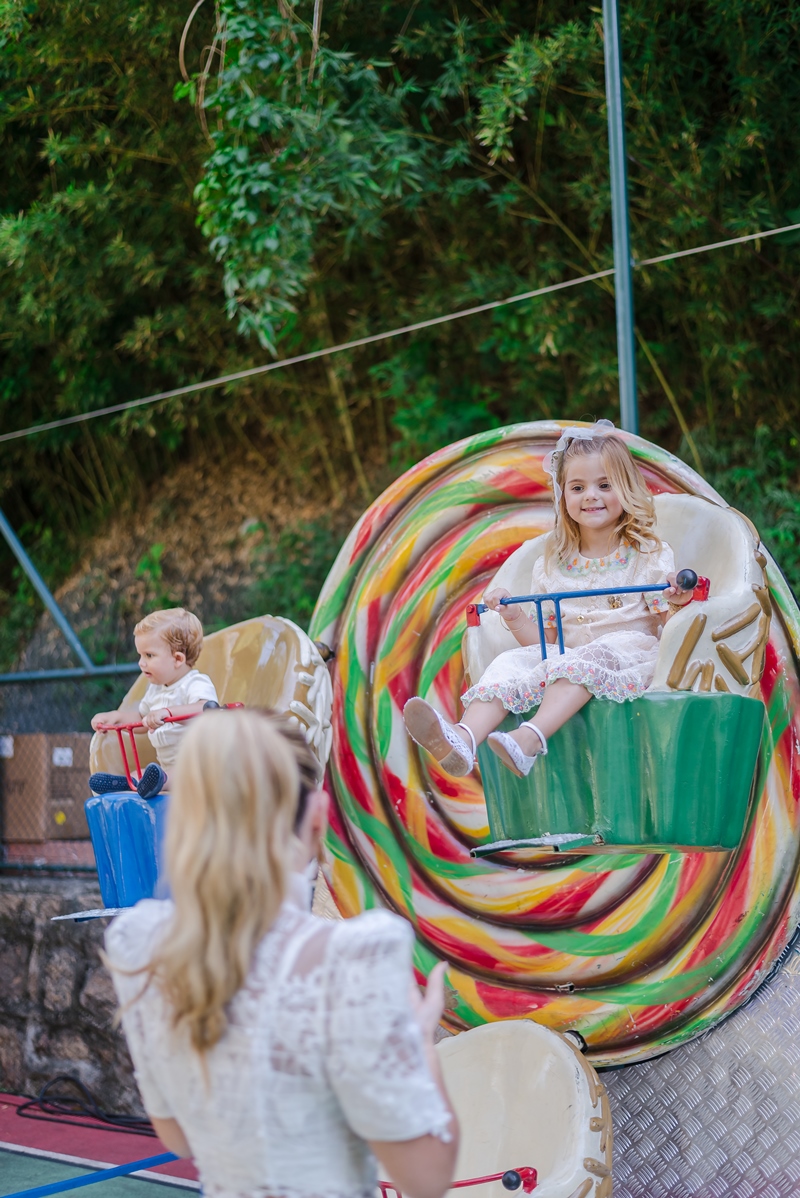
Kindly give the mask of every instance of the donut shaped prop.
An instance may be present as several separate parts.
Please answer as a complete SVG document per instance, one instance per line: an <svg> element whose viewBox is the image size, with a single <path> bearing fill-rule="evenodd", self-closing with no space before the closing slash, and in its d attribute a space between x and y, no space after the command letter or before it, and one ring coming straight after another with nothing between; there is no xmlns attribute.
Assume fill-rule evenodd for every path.
<svg viewBox="0 0 800 1198"><path fill-rule="evenodd" d="M480 777L450 778L407 737L401 711L409 696L423 694L451 719L459 719L463 676L461 645L467 604L477 601L500 566L521 543L552 528L552 501L542 466L564 427L558 422L535 422L491 431L446 447L402 475L367 511L350 534L319 597L310 635L333 649L333 744L328 777L333 798L326 876L339 910L347 917L381 903L405 916L415 928L417 974L422 981L439 958L448 961L449 1003L444 1022L455 1031L502 1019L527 1017L558 1031L579 1031L595 1064L614 1065L649 1058L704 1032L748 999L773 968L797 926L800 903L800 691L796 655L800 646L800 612L775 563L766 555L772 612L761 690L768 716L755 795L741 844L734 852L599 855L498 860L473 858L469 850L491 839ZM622 432L653 493L691 494L727 506L702 478L669 453L642 439Z"/></svg>

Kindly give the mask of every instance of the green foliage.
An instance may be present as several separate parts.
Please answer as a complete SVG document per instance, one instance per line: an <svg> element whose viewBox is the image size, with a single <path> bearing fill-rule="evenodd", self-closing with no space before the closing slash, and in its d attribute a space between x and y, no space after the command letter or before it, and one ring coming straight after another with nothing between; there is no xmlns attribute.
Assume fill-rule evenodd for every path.
<svg viewBox="0 0 800 1198"><path fill-rule="evenodd" d="M246 603L255 615L265 613L288 616L307 631L318 595L349 530L348 523L328 517L287 526L276 536L268 526L257 525L250 532L264 534L253 552L253 565L259 580L251 587Z"/></svg>
<svg viewBox="0 0 800 1198"><path fill-rule="evenodd" d="M136 397L264 360L350 339L609 267L612 261L602 30L599 8L560 0L455 6L443 0L325 0L316 31L313 0L226 0L199 8L186 40L187 80L179 80L178 45L191 4L165 0L0 0L0 358L0 432ZM387 477L448 440L522 418L618 416L613 283L602 280L247 383L2 446L1 501L35 553L45 530L61 548L47 559L50 580L63 576L87 533L187 458L218 471L236 453L279 459L299 490L313 482L336 506L355 476L365 497ZM800 211L800 6L754 0L671 5L633 0L622 6L633 248L640 259L797 221ZM796 550L798 398L798 236L791 235L644 268L635 273L642 433L698 465L761 524L796 587L800 582ZM328 557L324 535L282 548L305 578ZM14 591L9 566L0 568L7 595ZM298 580L281 593L302 596Z"/></svg>
<svg viewBox="0 0 800 1198"><path fill-rule="evenodd" d="M396 78L382 86L378 73L392 64L320 47L311 61L311 31L289 10L288 19L245 0L235 0L225 8L226 65L212 102L221 115L220 128L210 132L213 149L196 192L203 229L223 264L227 310L243 333L256 332L263 346L274 350L276 321L281 323L314 274L314 250L323 222L334 227L346 253L356 240L387 234L386 213L411 196L418 196L426 181L426 159L430 157L407 126L404 108L415 87Z"/></svg>

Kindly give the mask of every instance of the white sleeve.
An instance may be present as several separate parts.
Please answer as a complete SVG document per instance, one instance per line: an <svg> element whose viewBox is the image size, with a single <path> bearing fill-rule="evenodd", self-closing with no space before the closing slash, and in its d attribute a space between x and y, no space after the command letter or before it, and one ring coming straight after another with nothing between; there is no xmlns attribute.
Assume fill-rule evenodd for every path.
<svg viewBox="0 0 800 1198"><path fill-rule="evenodd" d="M538 594L547 593L553 589L545 569L545 559L543 555L536 559L532 572L532 578L531 593ZM543 617L547 624L555 627L555 605L551 602L542 603L542 611ZM536 620L536 606L531 603L531 618Z"/></svg>
<svg viewBox="0 0 800 1198"><path fill-rule="evenodd" d="M133 1063L135 1077L146 1112L154 1118L172 1118L173 1113L156 1076L155 1063L159 1056L148 1041L148 1021L146 1009L153 997L152 984L145 990L146 974L119 971L137 969L149 959L154 937L163 925L166 904L147 900L115 918L106 931L105 944L113 981L121 1009L121 1022Z"/></svg>
<svg viewBox="0 0 800 1198"><path fill-rule="evenodd" d="M214 684L209 676L199 673L187 682L185 703L190 704L212 701L218 702L218 697Z"/></svg>
<svg viewBox="0 0 800 1198"><path fill-rule="evenodd" d="M327 1074L351 1129L364 1140L398 1142L432 1134L447 1142L451 1137L450 1114L427 1065L421 1033L411 1005L413 935L410 927L398 917L386 912L373 912L339 924L328 948L329 969L327 983L328 1031L326 1050Z"/></svg>
<svg viewBox="0 0 800 1198"><path fill-rule="evenodd" d="M647 555L644 581L648 584L654 584L662 581L666 581L667 575L675 570L675 565L673 551L667 542L663 542L661 550L652 554ZM669 605L667 600L661 592L646 592L643 596L648 607L653 613L663 613L669 611Z"/></svg>

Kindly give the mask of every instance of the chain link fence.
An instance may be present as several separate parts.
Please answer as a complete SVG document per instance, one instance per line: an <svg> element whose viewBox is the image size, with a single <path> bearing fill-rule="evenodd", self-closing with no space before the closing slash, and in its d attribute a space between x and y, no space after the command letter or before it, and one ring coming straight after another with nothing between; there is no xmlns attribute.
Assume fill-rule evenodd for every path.
<svg viewBox="0 0 800 1198"><path fill-rule="evenodd" d="M83 807L89 795L89 749L91 738L90 718L98 711L116 709L133 680L131 675L99 679L91 678L0 685L0 870L33 870L45 872L72 870L83 872L94 869L94 859Z"/></svg>

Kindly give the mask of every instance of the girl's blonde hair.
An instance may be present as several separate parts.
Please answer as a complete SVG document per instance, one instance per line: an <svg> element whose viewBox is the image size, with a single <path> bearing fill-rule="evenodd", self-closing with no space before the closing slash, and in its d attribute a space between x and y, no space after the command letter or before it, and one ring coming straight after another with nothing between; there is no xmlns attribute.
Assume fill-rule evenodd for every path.
<svg viewBox="0 0 800 1198"><path fill-rule="evenodd" d="M158 983L172 1009L175 1028L186 1027L193 1047L202 1053L217 1044L227 1027L226 1006L245 982L257 946L274 921L286 893L295 841L293 831L301 781L292 748L273 719L255 711L216 711L192 720L181 745L173 782L165 847L167 873L175 908L169 928L144 972Z"/></svg>
<svg viewBox="0 0 800 1198"><path fill-rule="evenodd" d="M596 454L600 456L608 479L622 506L623 510L616 531L621 540L627 541L641 552L648 553L661 549L661 542L655 530L655 510L653 500L641 473L624 441L613 435L604 435L596 437L576 438L569 443L564 451L557 454L554 464L557 501L556 524L547 541L545 555L547 565L564 562L580 550L580 528L567 511L564 491L569 464L576 458Z"/></svg>

